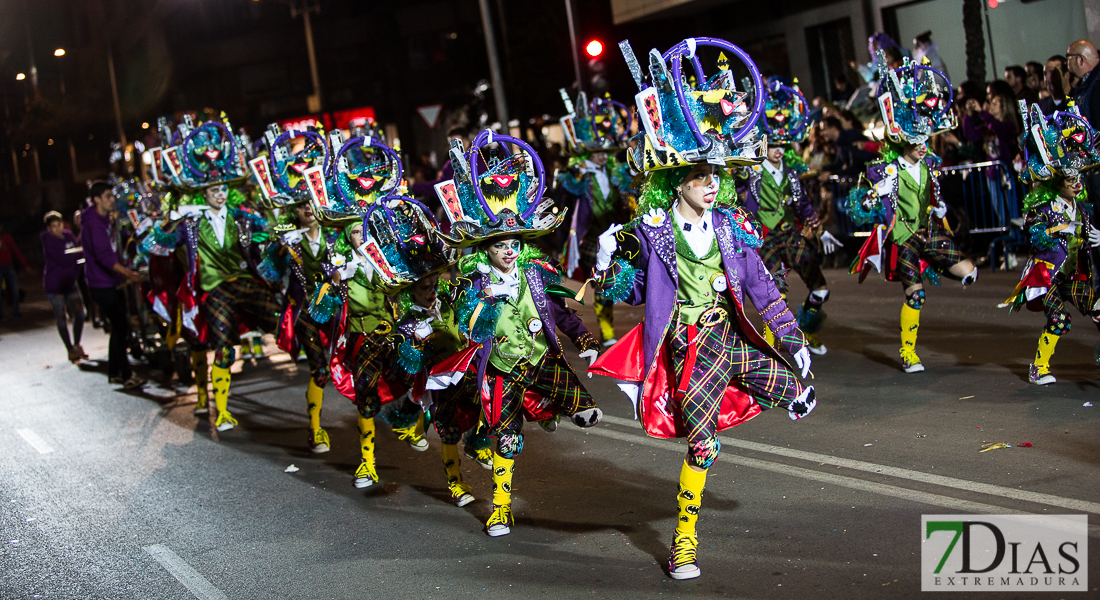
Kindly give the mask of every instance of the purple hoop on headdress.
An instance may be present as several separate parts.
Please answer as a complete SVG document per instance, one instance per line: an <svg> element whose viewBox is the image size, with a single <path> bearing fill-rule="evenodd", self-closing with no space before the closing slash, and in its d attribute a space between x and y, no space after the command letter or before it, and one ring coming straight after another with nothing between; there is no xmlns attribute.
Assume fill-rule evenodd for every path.
<svg viewBox="0 0 1100 600"><path fill-rule="evenodd" d="M382 214L393 231L397 231L394 213L386 204L392 200L399 200L413 204L420 208L428 217L437 230L439 229L439 224L434 215L425 205L416 199L400 195L393 195L391 196L386 196L371 204L363 218L363 222L365 227L369 225L370 218L375 210L382 210ZM407 251L407 244L398 236L397 240L403 251Z"/></svg>
<svg viewBox="0 0 1100 600"><path fill-rule="evenodd" d="M784 91L797 97L801 104L803 109L801 112L802 116L801 125L798 129L788 133L788 137L794 137L802 133L806 128L808 124L808 110L809 106L804 97L799 90L775 81L776 85L773 91ZM766 117L762 120L763 128L768 134L772 133ZM773 92L770 90L769 95Z"/></svg>
<svg viewBox="0 0 1100 600"><path fill-rule="evenodd" d="M703 46L716 47L730 52L742 61L748 69L755 89L753 110L747 123L736 133L731 141L735 144L751 133L763 110L764 90L762 78L758 69L747 53L727 41L718 38L700 37L692 38L697 48ZM709 148L711 142L700 130L690 111L683 88L680 60L688 49L688 40L684 40L665 52L662 57L666 62L675 57L671 62L672 81L683 116L701 149ZM697 80L701 83L705 81L705 75L696 51L691 57Z"/></svg>
<svg viewBox="0 0 1100 600"><path fill-rule="evenodd" d="M614 138L618 141L623 141L630 138L630 130L633 123L633 112L621 103L611 99L597 99L590 101L590 112L595 113L598 104L610 104L626 113L627 117L626 125L622 134Z"/></svg>
<svg viewBox="0 0 1100 600"><path fill-rule="evenodd" d="M496 215L490 208L485 200L480 188L477 157L475 153L482 145L487 143L491 134L493 142L512 143L525 152L533 162L538 178L537 192L532 196L537 199L520 215L525 222L534 213L545 190L544 168L538 155L531 146L519 139L508 135L494 133L490 130L484 130L474 140L466 156L467 162L471 170L471 177L474 191L480 205L490 219L490 224L496 225L499 221Z"/></svg>
<svg viewBox="0 0 1100 600"><path fill-rule="evenodd" d="M949 92L949 97L948 102L944 108L936 115L937 119L941 118L947 114L952 108L954 101L954 91L950 81L942 72L932 67L914 63L909 64L914 68L913 78L915 83L917 76L917 70L922 69L932 72L940 77L946 83L946 87ZM908 67L904 66L893 70L894 74L903 71Z"/></svg>
<svg viewBox="0 0 1100 600"><path fill-rule="evenodd" d="M350 139L343 144L332 160L331 171L325 175L330 178L335 177L337 165L341 156L350 149L356 146L362 146L363 139L371 139L370 147L379 148L397 165L397 171L396 184L401 182L403 174L403 166L400 157L394 150L383 143L379 140L370 136L358 136ZM347 198L341 185L336 185L337 190L341 198L346 204L350 204L352 200Z"/></svg>
<svg viewBox="0 0 1100 600"><path fill-rule="evenodd" d="M269 160L272 172L277 179L282 183L275 160L274 146L275 147L291 139L293 132L293 137L301 136L309 139L320 145L323 150L323 167L322 172L326 174L329 172L330 160L330 149L323 136L311 131L300 131L295 130L285 132L278 136L272 144Z"/></svg>
<svg viewBox="0 0 1100 600"><path fill-rule="evenodd" d="M182 142L181 147L185 148L198 133L205 127L210 126L221 130L223 143L228 138L230 142L229 161L230 166L235 162L235 144L232 143L233 139L233 134L221 123L217 121L206 121L195 128ZM184 166L192 176L199 176L202 174L190 165L190 152L183 152L184 158Z"/></svg>

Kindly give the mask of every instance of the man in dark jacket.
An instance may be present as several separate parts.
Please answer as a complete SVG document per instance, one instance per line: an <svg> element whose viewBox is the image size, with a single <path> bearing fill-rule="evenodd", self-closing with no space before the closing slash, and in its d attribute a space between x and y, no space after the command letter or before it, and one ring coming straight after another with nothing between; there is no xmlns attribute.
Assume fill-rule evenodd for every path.
<svg viewBox="0 0 1100 600"><path fill-rule="evenodd" d="M1072 94L1082 116L1087 120L1094 129L1100 126L1100 93L1096 91L1097 82L1100 77L1099 69L1100 65L1100 56L1095 45L1090 40L1079 40L1072 43L1069 47L1066 55L1069 71L1080 79Z"/></svg>

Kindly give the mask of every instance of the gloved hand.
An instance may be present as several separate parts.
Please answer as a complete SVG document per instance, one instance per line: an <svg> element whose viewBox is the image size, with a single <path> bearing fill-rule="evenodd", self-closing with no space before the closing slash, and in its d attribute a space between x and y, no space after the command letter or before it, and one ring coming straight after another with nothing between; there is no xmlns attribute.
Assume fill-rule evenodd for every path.
<svg viewBox="0 0 1100 600"><path fill-rule="evenodd" d="M514 286L506 283L495 283L487 286L486 289L487 293L492 297L505 296L514 301L518 299L518 286Z"/></svg>
<svg viewBox="0 0 1100 600"><path fill-rule="evenodd" d="M182 217L191 217L200 215L203 212L209 210L209 207L204 205L193 205L182 205L177 210Z"/></svg>
<svg viewBox="0 0 1100 600"><path fill-rule="evenodd" d="M297 229L288 232L282 235L282 238L285 244L292 245L300 244L304 239L303 235L304 229Z"/></svg>
<svg viewBox="0 0 1100 600"><path fill-rule="evenodd" d="M589 349L579 354L580 358L588 360L588 366L589 368L594 364L598 357L598 351L595 349ZM588 378L592 378L592 373L588 373Z"/></svg>
<svg viewBox="0 0 1100 600"><path fill-rule="evenodd" d="M1100 229L1090 225L1090 230L1088 236L1091 247L1100 247Z"/></svg>
<svg viewBox="0 0 1100 600"><path fill-rule="evenodd" d="M811 365L811 355L808 348L805 346L792 356L801 372L800 376L804 379L809 373Z"/></svg>
<svg viewBox="0 0 1100 600"><path fill-rule="evenodd" d="M347 281L354 277L360 265L358 260L353 259L353 260L348 261L337 269L337 273L339 274L342 281Z"/></svg>
<svg viewBox="0 0 1100 600"><path fill-rule="evenodd" d="M828 231L823 231L820 237L824 254L831 254L843 245Z"/></svg>
<svg viewBox="0 0 1100 600"><path fill-rule="evenodd" d="M947 212L947 205L941 202L941 203L931 208L931 213L936 219L941 219L945 216Z"/></svg>
<svg viewBox="0 0 1100 600"><path fill-rule="evenodd" d="M618 243L615 234L623 229L623 226L619 224L614 224L598 237L598 241L599 247L597 253L595 269L598 271L604 271L610 267L613 254L618 248Z"/></svg>
<svg viewBox="0 0 1100 600"><path fill-rule="evenodd" d="M419 341L428 337L432 334L433 330L431 322L435 317L429 317L422 321L418 322L414 330L414 333Z"/></svg>

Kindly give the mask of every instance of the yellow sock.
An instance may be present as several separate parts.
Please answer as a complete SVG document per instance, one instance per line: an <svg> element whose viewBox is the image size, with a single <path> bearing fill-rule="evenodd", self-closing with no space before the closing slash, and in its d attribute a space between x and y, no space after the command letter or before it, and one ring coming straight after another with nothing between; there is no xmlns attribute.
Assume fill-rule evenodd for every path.
<svg viewBox="0 0 1100 600"><path fill-rule="evenodd" d="M701 472L696 471L690 467L685 459L680 475L677 499L679 509L678 516L678 523L675 531L675 535L694 535L696 531L696 524L707 474L705 470Z"/></svg>
<svg viewBox="0 0 1100 600"><path fill-rule="evenodd" d="M907 304L903 304L900 315L900 340L902 345L901 350L903 351L907 350L915 352L915 346L919 327L920 311L911 307Z"/></svg>
<svg viewBox="0 0 1100 600"><path fill-rule="evenodd" d="M614 321L614 304L597 301L593 304L594 311L597 317L602 337L605 341L615 338Z"/></svg>
<svg viewBox="0 0 1100 600"><path fill-rule="evenodd" d="M373 418L364 418L361 414L358 417L358 423L361 451L363 459L373 465L375 462L374 450L375 446L375 424Z"/></svg>
<svg viewBox="0 0 1100 600"><path fill-rule="evenodd" d="M316 431L320 429L320 417L323 400L323 387L317 385L315 381L311 378L308 384L306 393L307 403L307 410L310 422L310 427L311 431Z"/></svg>
<svg viewBox="0 0 1100 600"><path fill-rule="evenodd" d="M191 351L191 362L195 384L197 388L197 407L201 408L206 406L208 401L208 391L209 375L206 351Z"/></svg>
<svg viewBox="0 0 1100 600"><path fill-rule="evenodd" d="M766 342L769 346L774 347L776 342L776 339L774 334L768 326L764 324L763 336Z"/></svg>
<svg viewBox="0 0 1100 600"><path fill-rule="evenodd" d="M1049 371L1049 366L1050 360L1055 351L1055 348L1061 336L1044 331L1041 335L1039 341L1036 355L1034 361L1035 366L1039 367L1041 371Z"/></svg>
<svg viewBox="0 0 1100 600"><path fill-rule="evenodd" d="M494 453L493 466L493 504L502 506L511 504L512 481L514 469L514 459L507 459L501 456L497 453Z"/></svg>
<svg viewBox="0 0 1100 600"><path fill-rule="evenodd" d="M213 385L215 404L219 415L223 413L228 413L227 405L231 376L229 369L220 367L214 365L211 369L211 377Z"/></svg>
<svg viewBox="0 0 1100 600"><path fill-rule="evenodd" d="M462 477L460 469L460 458L457 444L442 444L442 459L449 484L462 484Z"/></svg>

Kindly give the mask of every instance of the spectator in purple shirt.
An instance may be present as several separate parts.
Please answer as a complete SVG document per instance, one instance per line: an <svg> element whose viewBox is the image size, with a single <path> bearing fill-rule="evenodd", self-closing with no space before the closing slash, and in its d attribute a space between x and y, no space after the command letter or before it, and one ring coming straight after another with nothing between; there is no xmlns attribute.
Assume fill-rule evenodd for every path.
<svg viewBox="0 0 1100 600"><path fill-rule="evenodd" d="M81 248L72 232L63 228L62 216L59 212L51 211L44 216L46 230L40 234L44 262L43 279L43 288L52 307L59 333L67 349L69 361L75 363L88 356L80 345L85 315L82 297L77 282L79 271L78 264L83 261ZM68 328L68 318L72 318L73 328L71 338Z"/></svg>
<svg viewBox="0 0 1100 600"><path fill-rule="evenodd" d="M110 383L122 383L125 389L134 389L143 385L144 381L134 376L126 355L130 334L130 326L125 296L119 286L125 279L136 284L142 278L120 262L112 216L115 209L115 196L112 188L108 183L99 181L91 184L90 191L92 206L84 210L81 216L82 227L81 240L85 258L85 277L91 297L111 326L108 363L108 374Z"/></svg>

